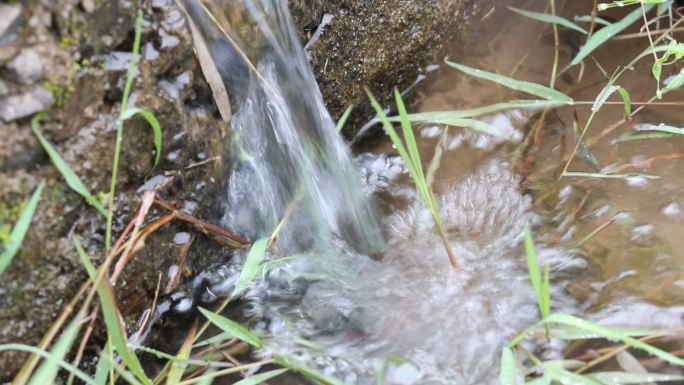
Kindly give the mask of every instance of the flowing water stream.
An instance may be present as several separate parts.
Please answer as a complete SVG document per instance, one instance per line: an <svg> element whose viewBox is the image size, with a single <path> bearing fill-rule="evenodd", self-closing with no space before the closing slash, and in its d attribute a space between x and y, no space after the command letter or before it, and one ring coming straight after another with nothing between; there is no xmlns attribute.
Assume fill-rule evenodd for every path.
<svg viewBox="0 0 684 385"><path fill-rule="evenodd" d="M480 118L500 130L498 138L458 128L416 126L425 167L439 147L443 154L434 185L442 217L464 272L452 270L427 208L421 203L404 166L388 140L364 141L354 159L328 115L283 0L214 2L234 27L230 36L255 67L251 69L229 41L214 31L211 45L235 104L229 152L233 161L226 188L224 225L250 239L266 238L284 220L267 272L245 295L253 328L267 335L267 346L257 354L286 356L351 384L370 384L384 367L386 384L496 384L500 350L517 332L539 320L536 302L529 280L521 244L524 224L534 225L540 262L550 264L553 278L553 309L590 318L607 325L681 327L684 299L682 280L684 213L684 176L678 171L683 145L678 139L617 143L615 139L638 123L681 125L684 121L675 107L650 107L612 133L597 135L621 117L622 105L607 106L590 127L587 140L596 159L579 155L569 168L575 171L597 171L591 168L613 166L660 176L656 181L638 177L610 180L570 178L554 182L573 144L572 121L586 122L590 106L566 107L547 114L530 150L521 155L522 142L540 117L540 111L512 110ZM553 35L546 25L522 18L500 5L481 22L465 55L456 56L458 62L542 84L548 83L554 55ZM473 79L438 62L417 90L412 112L473 108L515 98L513 94L490 83ZM580 84L575 70L561 75L556 86L579 100L593 101L605 83L604 73L626 63L643 50L644 38L611 43L588 64ZM239 257L198 276L194 286L206 300L230 294L243 260ZM635 101L645 100L654 87L644 64L621 79L620 85L630 90ZM562 31L560 54L563 64L571 59L585 36ZM570 2L560 9L567 18L589 14L590 2ZM563 345L529 344L549 357L560 357ZM212 25L201 9L190 9L197 24L210 31ZM529 6L530 2L509 0L506 5ZM531 9L542 10L547 1L535 1ZM582 240L609 220L603 231ZM680 92L664 100L676 100Z"/></svg>

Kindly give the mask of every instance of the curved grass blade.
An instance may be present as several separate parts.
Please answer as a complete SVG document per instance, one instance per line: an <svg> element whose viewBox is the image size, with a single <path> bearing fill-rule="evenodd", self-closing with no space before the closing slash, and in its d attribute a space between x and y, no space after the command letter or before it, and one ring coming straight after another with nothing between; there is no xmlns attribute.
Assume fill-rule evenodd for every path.
<svg viewBox="0 0 684 385"><path fill-rule="evenodd" d="M278 376L288 371L288 369L277 369L245 378L233 384L234 385L258 385L268 380Z"/></svg>
<svg viewBox="0 0 684 385"><path fill-rule="evenodd" d="M518 368L513 350L507 346L503 348L501 356L501 362L499 382L500 385L522 385L524 382L523 376Z"/></svg>
<svg viewBox="0 0 684 385"><path fill-rule="evenodd" d="M50 353L36 347L22 344L11 343L9 344L4 344L0 345L0 352L7 351L22 351L34 354L42 357L48 359L53 356ZM95 384L94 380L91 378L84 372L62 359L57 360L58 366L66 370L87 384Z"/></svg>
<svg viewBox="0 0 684 385"><path fill-rule="evenodd" d="M554 89L539 84L526 81L522 81L501 75L455 63L445 59L446 64L467 74L476 77L495 82L513 90L524 92L552 101L564 104L573 104L573 99L566 95Z"/></svg>
<svg viewBox="0 0 684 385"><path fill-rule="evenodd" d="M73 241L78 254L89 275L90 279L97 285L96 289L99 297L106 328L113 346L117 351L123 362L142 383L146 385L152 385L152 383L145 373L140 362L137 357L128 347L127 340L125 336L125 332L120 322L119 312L117 308L113 289L108 279L103 279L97 280L97 272L90 259L76 237Z"/></svg>
<svg viewBox="0 0 684 385"><path fill-rule="evenodd" d="M557 16L549 14L537 12L533 12L520 9L508 6L508 9L521 15L532 19L546 23L560 25L565 27L579 32L584 34L588 34L588 32L574 23L564 18Z"/></svg>
<svg viewBox="0 0 684 385"><path fill-rule="evenodd" d="M624 17L619 22L613 23L597 31L589 38L587 42L580 50L569 65L568 67L576 65L581 62L594 51L606 42L638 20L642 17L642 8L637 8ZM653 4L646 4L643 11L647 12L653 8Z"/></svg>
<svg viewBox="0 0 684 385"><path fill-rule="evenodd" d="M656 139L671 138L677 136L673 134L654 132L641 133L637 132L629 132L631 133L626 133L620 136L617 140L617 142L625 142L637 140L648 139Z"/></svg>
<svg viewBox="0 0 684 385"><path fill-rule="evenodd" d="M597 372L587 375L590 377L598 381L603 384L610 385L640 384L659 382L684 381L684 376L655 373L640 373L618 372Z"/></svg>
<svg viewBox="0 0 684 385"><path fill-rule="evenodd" d="M631 117L632 111L631 98L629 93L625 88L621 87L617 90L620 95L623 101L624 109L625 119L629 120Z"/></svg>
<svg viewBox="0 0 684 385"><path fill-rule="evenodd" d="M29 385L37 385L52 384L60 368L60 362L62 362L69 351L74 341L78 335L80 329L82 318L80 313L72 321L65 330L51 350L49 355L33 375L29 381Z"/></svg>
<svg viewBox="0 0 684 385"><path fill-rule="evenodd" d="M199 311L213 324L233 337L241 340L257 348L263 346L261 339L256 335L243 326L229 319L198 306Z"/></svg>
<svg viewBox="0 0 684 385"><path fill-rule="evenodd" d="M338 121L336 126L336 130L337 132L341 132L353 110L353 106L349 106Z"/></svg>
<svg viewBox="0 0 684 385"><path fill-rule="evenodd" d="M234 289L233 295L238 295L249 285L253 282L257 275L260 267L264 259L269 242L269 238L262 238L253 243L249 252Z"/></svg>
<svg viewBox="0 0 684 385"><path fill-rule="evenodd" d="M546 323L554 323L563 324L583 329L589 332L598 334L608 339L619 340L630 347L643 350L672 364L680 366L684 366L684 359L673 355L646 343L623 334L620 329L601 326L573 316L562 314L551 314L542 321Z"/></svg>
<svg viewBox="0 0 684 385"><path fill-rule="evenodd" d="M155 159L152 171L159 163L162 151L162 130L160 125L158 121L155 116L151 112L144 109L138 108L129 108L125 110L122 116L122 120L126 120L138 114L142 116L148 123L151 127L153 131L153 138L155 149Z"/></svg>
<svg viewBox="0 0 684 385"><path fill-rule="evenodd" d="M4 250L0 255L0 276L4 272L20 249L31 222L41 196L43 190L46 182L42 181L32 195L26 206L22 211L10 234L9 239Z"/></svg>
<svg viewBox="0 0 684 385"><path fill-rule="evenodd" d="M91 194L79 178L49 142L43 136L39 126L42 116L38 113L31 121L32 130L40 143L48 155L55 166L60 172L66 181L68 186L86 200L86 202L98 210L101 214L106 216L107 212L100 201Z"/></svg>
<svg viewBox="0 0 684 385"><path fill-rule="evenodd" d="M614 1L610 3L600 3L597 7L598 11L603 11L609 9L609 8L620 7L639 4L643 2L645 4L661 4L666 2L668 0L617 0L619 1Z"/></svg>

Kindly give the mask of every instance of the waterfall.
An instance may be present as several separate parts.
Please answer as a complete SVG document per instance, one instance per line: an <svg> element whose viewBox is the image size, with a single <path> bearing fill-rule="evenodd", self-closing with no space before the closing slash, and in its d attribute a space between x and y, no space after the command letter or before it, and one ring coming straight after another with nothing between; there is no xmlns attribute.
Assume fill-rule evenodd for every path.
<svg viewBox="0 0 684 385"><path fill-rule="evenodd" d="M332 238L341 239L363 253L376 251L383 245L373 203L363 190L361 176L346 144L336 130L336 126L326 109L301 41L295 30L285 0L240 1L223 2L218 6L236 25L225 26L230 38L218 33L204 10L194 2L188 2L188 7L195 21L204 31L216 62L230 92L235 111L231 124L229 155L233 161L227 180L223 225L251 239L266 237L287 217L284 228L279 235L278 244L287 252L302 252L326 247Z"/></svg>

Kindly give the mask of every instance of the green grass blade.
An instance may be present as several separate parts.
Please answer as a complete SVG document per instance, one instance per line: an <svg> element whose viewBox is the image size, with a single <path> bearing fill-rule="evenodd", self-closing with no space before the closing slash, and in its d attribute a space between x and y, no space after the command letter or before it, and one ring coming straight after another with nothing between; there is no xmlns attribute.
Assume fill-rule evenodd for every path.
<svg viewBox="0 0 684 385"><path fill-rule="evenodd" d="M644 133L636 132L629 132L631 133L626 133L620 136L617 140L617 142L625 142L637 140L650 139L656 139L671 138L677 136L673 134L662 133L658 132L648 132Z"/></svg>
<svg viewBox="0 0 684 385"><path fill-rule="evenodd" d="M525 385L549 385L551 384L552 378L546 374L543 376L535 379L525 383Z"/></svg>
<svg viewBox="0 0 684 385"><path fill-rule="evenodd" d="M576 327L594 333L601 335L605 338L619 340L630 347L643 350L672 364L680 366L684 366L684 359L673 355L646 343L623 334L617 329L601 326L573 316L562 314L551 314L542 321L548 323L558 323Z"/></svg>
<svg viewBox="0 0 684 385"><path fill-rule="evenodd" d="M649 125L643 125L639 126L638 131L654 131L671 134L676 135L684 135L684 128L682 128L671 126L662 123L657 125L647 124Z"/></svg>
<svg viewBox="0 0 684 385"><path fill-rule="evenodd" d="M563 340L583 340L600 338L604 337L601 334L590 332L586 330L572 326L560 325L554 325L550 327L550 333L551 337ZM671 335L672 333L668 331L644 328L614 328L612 329L624 336L636 337L647 336L662 336Z"/></svg>
<svg viewBox="0 0 684 385"><path fill-rule="evenodd" d="M366 90L366 92L371 102L371 104L375 110L378 118L382 124L386 133L390 138L400 156L405 162L411 176L414 180L417 176L417 173L409 155L402 141L382 108L370 91Z"/></svg>
<svg viewBox="0 0 684 385"><path fill-rule="evenodd" d="M617 372L598 372L587 375L603 384L608 385L640 384L651 383L655 383L677 381L679 382L684 381L684 376L655 373L639 373Z"/></svg>
<svg viewBox="0 0 684 385"><path fill-rule="evenodd" d="M603 385L600 383L593 379L586 376L580 375L569 371L559 367L545 369L545 373L548 373L551 378L558 383L562 384L585 385Z"/></svg>
<svg viewBox="0 0 684 385"><path fill-rule="evenodd" d="M120 322L119 313L117 308L113 289L108 279L104 278L98 281L95 268L76 237L73 241L78 254L89 275L90 279L96 284L96 288L100 301L104 320L108 335L111 339L112 344L121 358L123 362L142 383L146 385L153 385L145 373L137 357L128 347L125 332Z"/></svg>
<svg viewBox="0 0 684 385"><path fill-rule="evenodd" d="M602 3L598 4L598 10L601 11L608 10L606 9L617 7L622 7L639 4L643 2L645 4L661 4L666 2L669 0L618 0L610 3Z"/></svg>
<svg viewBox="0 0 684 385"><path fill-rule="evenodd" d="M544 297L544 290L542 287L542 277L539 269L534 242L528 226L525 226L524 233L524 243L528 269L531 281L537 300L540 312L544 317L546 299Z"/></svg>
<svg viewBox="0 0 684 385"><path fill-rule="evenodd" d="M26 206L22 211L18 220L13 227L6 245L4 245L5 249L0 254L0 276L4 272L20 249L26 234L29 228L46 182L42 181L32 195Z"/></svg>
<svg viewBox="0 0 684 385"><path fill-rule="evenodd" d="M238 295L248 286L253 282L257 275L260 267L264 259L269 243L269 238L262 238L253 243L247 257L244 265L234 289L233 295Z"/></svg>
<svg viewBox="0 0 684 385"><path fill-rule="evenodd" d="M665 87L662 92L663 94L680 88L684 83L684 69L682 69L679 73L672 78Z"/></svg>
<svg viewBox="0 0 684 385"><path fill-rule="evenodd" d="M353 110L353 106L349 106L338 121L336 126L336 130L337 132L341 132L345 125Z"/></svg>
<svg viewBox="0 0 684 385"><path fill-rule="evenodd" d="M517 365L515 357L513 350L509 347L504 347L502 351L501 358L501 362L499 382L500 385L520 385L524 382L523 377Z"/></svg>
<svg viewBox="0 0 684 385"><path fill-rule="evenodd" d="M243 326L229 319L198 306L199 311L213 324L233 337L241 340L257 348L263 346L261 339L256 335Z"/></svg>
<svg viewBox="0 0 684 385"><path fill-rule="evenodd" d="M167 377L167 385L177 385L181 380L187 366L187 360L189 359L196 330L196 324L190 331L178 352L173 361Z"/></svg>
<svg viewBox="0 0 684 385"><path fill-rule="evenodd" d="M234 385L258 385L268 380L278 376L288 371L288 369L277 369L245 378L233 384Z"/></svg>
<svg viewBox="0 0 684 385"><path fill-rule="evenodd" d="M607 26L611 24L610 22L602 18L598 17L594 17L591 15L584 15L582 16L578 16L574 17L574 21L578 22L582 22L591 23L593 19L595 23L595 24Z"/></svg>
<svg viewBox="0 0 684 385"><path fill-rule="evenodd" d="M291 360L284 358L279 358L274 361L277 364L290 369L299 373L309 378L324 384L331 385L349 385L344 382L334 377L326 375L308 367L304 365L299 364Z"/></svg>
<svg viewBox="0 0 684 385"><path fill-rule="evenodd" d="M35 135L55 166L60 172L66 181L68 186L86 200L86 202L98 210L101 214L106 216L107 212L100 201L91 194L79 178L62 158L52 145L45 139L39 127L42 116L39 114L32 119L31 124L32 129Z"/></svg>
<svg viewBox="0 0 684 385"><path fill-rule="evenodd" d="M624 109L625 119L629 120L631 117L632 111L631 98L629 93L625 88L621 87L618 90L618 91L623 101Z"/></svg>
<svg viewBox="0 0 684 385"><path fill-rule="evenodd" d="M22 351L34 354L42 357L46 359L54 358L57 362L58 366L66 370L87 384L94 384L94 380L91 378L84 372L62 359L57 359L57 357L53 357L52 354L36 347L22 344L11 343L9 344L4 344L0 345L0 352L9 351Z"/></svg>
<svg viewBox="0 0 684 385"><path fill-rule="evenodd" d="M642 177L648 179L659 179L659 176L644 174L637 173L623 174L607 174L584 172L566 172L561 175L564 177L582 177L587 178L610 179L625 179L635 177Z"/></svg>
<svg viewBox="0 0 684 385"><path fill-rule="evenodd" d="M531 94L555 102L565 104L572 104L574 99L554 89L535 83L517 80L509 77L455 63L445 59L446 64L469 75L494 82L511 89Z"/></svg>
<svg viewBox="0 0 684 385"><path fill-rule="evenodd" d="M642 17L642 8L637 8L631 12L619 21L604 27L594 33L573 59L569 66L573 66L580 63L594 51L606 42L638 20ZM645 11L648 12L653 6L653 4L645 5Z"/></svg>
<svg viewBox="0 0 684 385"><path fill-rule="evenodd" d="M564 18L550 14L535 12L528 11L508 6L508 9L521 15L535 20L551 24L557 24L584 34L588 34L588 32L574 23Z"/></svg>
<svg viewBox="0 0 684 385"><path fill-rule="evenodd" d="M549 316L550 312L551 299L550 288L549 265L545 263L544 269L541 288L541 300L542 298L541 307L541 312L543 317Z"/></svg>
<svg viewBox="0 0 684 385"><path fill-rule="evenodd" d="M410 159L415 170L416 174L414 181L422 193L425 200L430 204L429 190L426 183L420 155L411 124L407 117L407 112L400 93L395 87L394 93L395 101L400 119L402 131Z"/></svg>
<svg viewBox="0 0 684 385"><path fill-rule="evenodd" d="M106 355L112 356L113 352L110 343L106 343L99 356L98 362L95 373L95 381L96 385L106 385L109 375L111 369L111 365L110 360L106 359Z"/></svg>
<svg viewBox="0 0 684 385"><path fill-rule="evenodd" d="M162 143L163 135L161 127L159 123L154 114L144 109L138 108L129 108L131 109L126 109L122 116L122 119L125 120L129 119L134 116L139 114L146 120L151 127L153 131L153 140L155 148L155 160L152 169L156 168L160 160L161 155L162 151Z"/></svg>
<svg viewBox="0 0 684 385"><path fill-rule="evenodd" d="M60 362L64 360L72 345L78 335L80 329L82 318L80 314L75 317L62 334L51 350L50 355L40 366L30 379L29 385L37 385L52 384L60 368Z"/></svg>
<svg viewBox="0 0 684 385"><path fill-rule="evenodd" d="M516 109L538 108L540 109L557 107L563 105L563 103L547 100L517 100L509 102L497 103L491 105L470 109L462 110L442 111L408 114L408 117L411 122L423 122L427 123L432 122L445 121L472 118L505 110ZM389 120L393 122L399 122L399 117L390 117Z"/></svg>

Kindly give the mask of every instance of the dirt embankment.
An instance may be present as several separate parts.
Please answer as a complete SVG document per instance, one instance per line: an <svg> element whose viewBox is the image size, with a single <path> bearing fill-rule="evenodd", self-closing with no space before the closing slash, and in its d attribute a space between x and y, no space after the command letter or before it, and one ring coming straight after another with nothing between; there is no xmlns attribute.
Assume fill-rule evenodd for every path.
<svg viewBox="0 0 684 385"><path fill-rule="evenodd" d="M93 194L108 192L116 125L133 38L134 14L139 7L144 10L141 65L133 87L132 103L157 115L163 130L162 161L150 178L162 184L158 192L188 213L215 223L220 218L222 134L225 128L194 55L193 45L187 22L173 0L127 1L61 0L38 0L0 5L0 219L0 239L4 241L23 204L42 179L48 183L20 254L0 279L0 343L19 342L35 345L87 277L72 246L71 236L80 237L96 265L103 260L105 218L70 190L32 133L29 120L38 112L46 113L40 129ZM293 14L305 41L312 36L321 20L330 20L316 41L310 45L312 64L327 104L336 118L348 105L361 103L365 98L361 87L368 86L377 95L387 95L395 85L402 88L413 82L427 63L435 62L442 42L460 34L478 1L422 0L398 0L374 2L359 0L291 0ZM140 253L129 263L116 289L120 308L129 321L134 320L152 299L159 279L162 289L168 284L168 269L178 261L182 247L173 242L175 233L191 230L181 223L172 223L154 234ZM141 202L139 189L146 181L155 157L151 130L143 119L133 119L126 122L114 215L114 235L120 234ZM227 252L199 234L185 257L185 276L227 256ZM1 353L0 358L0 381L9 378L23 362L23 354ZM349 137L369 115L369 107L360 107L344 133ZM149 218L163 216L164 210L154 209Z"/></svg>

